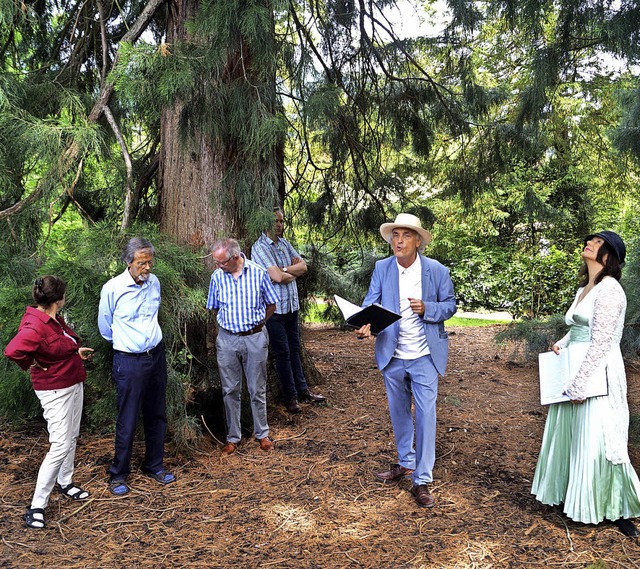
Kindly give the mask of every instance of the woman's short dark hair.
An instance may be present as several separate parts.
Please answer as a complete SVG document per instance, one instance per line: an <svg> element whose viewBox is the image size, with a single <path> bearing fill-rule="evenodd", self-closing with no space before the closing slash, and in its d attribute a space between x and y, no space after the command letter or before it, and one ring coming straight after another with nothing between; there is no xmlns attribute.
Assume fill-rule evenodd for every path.
<svg viewBox="0 0 640 569"><path fill-rule="evenodd" d="M46 308L50 307L55 302L64 298L66 287L66 282L61 278L51 275L46 275L42 277L38 277L35 281L32 293L33 298L37 305Z"/></svg>
<svg viewBox="0 0 640 569"><path fill-rule="evenodd" d="M600 283L605 276L610 276L619 281L621 277L621 271L622 267L616 253L606 241L603 241L596 256L596 261L603 265L603 268L597 276L595 280L595 284ZM582 287L586 286L589 282L589 278L587 266L583 263L579 273L579 285ZM606 261L603 260L606 255L607 257Z"/></svg>

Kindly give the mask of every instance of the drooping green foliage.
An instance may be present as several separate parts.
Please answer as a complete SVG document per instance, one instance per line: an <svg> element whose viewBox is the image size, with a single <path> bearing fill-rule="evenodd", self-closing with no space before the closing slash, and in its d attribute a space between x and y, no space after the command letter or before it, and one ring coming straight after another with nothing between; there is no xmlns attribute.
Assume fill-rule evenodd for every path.
<svg viewBox="0 0 640 569"><path fill-rule="evenodd" d="M179 109L182 121L179 140L163 141L192 149L194 131L206 131L223 179L215 205L250 237L266 228L273 203L284 197L291 238L307 253L311 270L303 285L306 294L340 293L357 302L364 294L374 259L389 254L377 228L401 211L416 213L435 236L427 252L450 267L462 307L504 308L531 318L563 311L573 288L578 246L586 232L604 228L619 230L627 240L636 234L640 145L638 72L639 2L521 1L480 4L451 0L445 12L403 36L393 0L307 2L216 0L183 3L186 22L161 7L145 24L144 41L121 42L152 2L0 3L0 221L0 236L6 245L0 259L5 278L27 294L29 280L46 265L65 272L68 258L74 258L72 281L82 283L85 267L75 250L110 259L100 275L118 266L116 229L124 223L127 198L133 196L132 216L139 221L156 221L160 197L156 185L163 111ZM184 378L172 381L178 402L193 388L191 366L202 354L190 354L189 314L195 318L202 293L179 285L197 274L202 261L166 244L167 262L158 265L174 318L163 321L173 339L172 364ZM95 231L78 227L78 215L100 235L110 226L109 244L73 245L61 236ZM108 398L96 398L89 411L94 417L107 416ZM177 42L166 43L167 23L187 31ZM637 314L640 301L629 294L629 315ZM113 96L102 97L111 80L116 87Z"/></svg>
<svg viewBox="0 0 640 569"><path fill-rule="evenodd" d="M115 391L111 382L111 346L100 336L97 326L97 313L100 291L106 281L127 268L120 257L126 241L135 234L151 239L157 251L154 272L160 280L162 289L162 304L159 318L167 348L169 368L168 411L174 437L179 445L196 439L198 432L194 418L187 411L193 392L192 382L206 375L203 364L192 360L189 349L189 326L206 321L205 294L208 275L204 270L197 254L176 245L151 226L135 226L131 234L123 235L114 228L105 224L90 228L75 227L51 240L37 262L31 262L20 271L4 273L0 285L0 303L2 318L0 326L0 342L3 348L16 331L26 305L32 304L31 291L36 275L55 274L68 282L64 316L81 337L84 344L96 350L89 367L85 399L88 418L92 427L113 427L115 419ZM16 421L38 414L40 408L32 394L28 374L5 360L8 382L0 382L0 415ZM4 258L8 252L2 250L0 258Z"/></svg>
<svg viewBox="0 0 640 569"><path fill-rule="evenodd" d="M528 360L536 360L539 353L549 351L552 345L564 336L568 329L561 314L545 319L538 319L518 321L509 325L496 334L495 340L499 343L511 342L514 349L512 357Z"/></svg>

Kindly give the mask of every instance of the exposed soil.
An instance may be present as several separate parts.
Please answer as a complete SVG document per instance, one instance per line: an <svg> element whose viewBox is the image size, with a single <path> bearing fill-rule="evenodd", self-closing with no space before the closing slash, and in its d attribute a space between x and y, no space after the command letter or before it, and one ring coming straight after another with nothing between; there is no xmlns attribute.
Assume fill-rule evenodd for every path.
<svg viewBox="0 0 640 569"><path fill-rule="evenodd" d="M167 465L178 477L177 483L164 487L138 473L131 476L132 494L122 498L112 498L106 487L106 467L112 454L112 436L82 435L77 454L76 481L93 494L90 500L76 504L54 493L48 508L46 530L25 529L22 519L47 442L45 430L3 433L0 443L0 535L0 567L105 568L172 567L233 568L479 568L568 567L627 568L640 566L640 545L619 533L613 525L587 526L570 522L559 510L538 504L529 493L546 412L539 406L536 365L514 363L510 349L493 343L496 327L453 328L448 374L440 383L435 480L436 507L430 510L419 509L409 493L409 481L386 485L374 481L373 474L396 460L382 379L374 364L372 341L357 341L352 333L327 328L305 328L305 342L325 380L317 389L329 397L328 405L305 405L303 416L289 417L282 408L270 409L269 421L278 445L272 454L261 452L254 440L246 440L235 455L221 459L218 446L208 434L204 447L185 455L174 454L169 443ZM628 375L631 412L640 414L640 374L632 369ZM640 448L630 451L635 468L640 470ZM135 447L139 458L143 443Z"/></svg>

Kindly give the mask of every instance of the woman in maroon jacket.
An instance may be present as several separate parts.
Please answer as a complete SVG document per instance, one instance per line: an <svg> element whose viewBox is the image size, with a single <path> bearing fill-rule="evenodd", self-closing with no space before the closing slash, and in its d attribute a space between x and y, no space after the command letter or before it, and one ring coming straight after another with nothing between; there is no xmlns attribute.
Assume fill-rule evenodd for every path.
<svg viewBox="0 0 640 569"><path fill-rule="evenodd" d="M23 370L30 370L32 385L41 403L49 434L50 448L40 467L32 501L24 516L26 525L31 528L41 528L45 527L44 512L56 480L62 494L73 500L84 500L89 497L89 493L74 485L72 480L77 437L78 437L83 404L83 383L86 377L83 361L89 359L93 349L80 346L80 339L58 313L64 304L66 283L58 277L48 275L35 280L33 298L37 307L27 307L16 335L7 345L4 354L19 365Z"/></svg>

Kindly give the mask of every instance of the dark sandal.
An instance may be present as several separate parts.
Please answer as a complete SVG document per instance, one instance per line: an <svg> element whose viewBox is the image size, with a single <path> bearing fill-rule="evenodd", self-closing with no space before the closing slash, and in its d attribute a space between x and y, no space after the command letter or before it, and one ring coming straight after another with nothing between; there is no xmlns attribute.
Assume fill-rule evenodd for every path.
<svg viewBox="0 0 640 569"><path fill-rule="evenodd" d="M59 489L62 494L67 497L74 501L82 501L88 499L90 495L89 493L81 488L76 486L72 482L70 485L64 486L59 485Z"/></svg>
<svg viewBox="0 0 640 569"><path fill-rule="evenodd" d="M109 490L113 495L118 496L123 496L129 493L130 489L124 480L111 480L109 484Z"/></svg>
<svg viewBox="0 0 640 569"><path fill-rule="evenodd" d="M166 485L176 481L176 477L171 473L170 473L165 470L161 470L155 473L151 472L144 472L145 475L152 478L162 485Z"/></svg>
<svg viewBox="0 0 640 569"><path fill-rule="evenodd" d="M28 508L24 515L24 520L27 527L34 529L42 529L45 527L44 514L44 509L40 508Z"/></svg>

